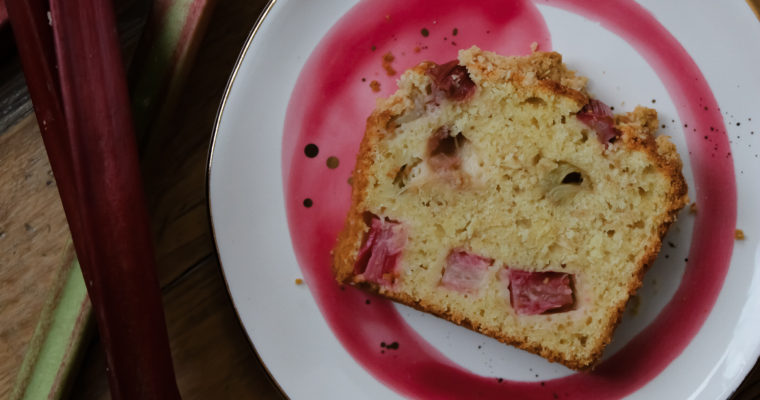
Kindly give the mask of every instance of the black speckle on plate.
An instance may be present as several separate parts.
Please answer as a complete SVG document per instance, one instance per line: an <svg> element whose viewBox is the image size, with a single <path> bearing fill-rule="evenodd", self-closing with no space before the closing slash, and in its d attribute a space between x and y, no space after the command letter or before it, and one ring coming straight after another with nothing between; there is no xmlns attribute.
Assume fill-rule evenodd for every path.
<svg viewBox="0 0 760 400"><path fill-rule="evenodd" d="M304 151L305 155L310 158L313 158L317 156L319 152L319 150L318 146L312 143L305 145Z"/></svg>

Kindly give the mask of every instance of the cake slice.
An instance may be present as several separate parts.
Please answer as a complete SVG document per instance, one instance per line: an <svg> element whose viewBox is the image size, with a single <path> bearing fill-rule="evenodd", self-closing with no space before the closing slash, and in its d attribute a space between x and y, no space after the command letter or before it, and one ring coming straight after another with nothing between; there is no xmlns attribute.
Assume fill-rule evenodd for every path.
<svg viewBox="0 0 760 400"><path fill-rule="evenodd" d="M474 47L460 52L458 60L439 65L427 61L402 74L397 93L379 102L369 119L353 175L352 204L332 257L338 282L359 286L399 302L433 314L574 369L590 369L600 358L632 294L641 286L643 275L660 250L662 237L688 199L679 156L667 136L654 137L658 125L656 111L640 107L627 114L613 116L610 108L585 92L586 79L567 69L559 54L538 52L522 57L503 57Z"/></svg>

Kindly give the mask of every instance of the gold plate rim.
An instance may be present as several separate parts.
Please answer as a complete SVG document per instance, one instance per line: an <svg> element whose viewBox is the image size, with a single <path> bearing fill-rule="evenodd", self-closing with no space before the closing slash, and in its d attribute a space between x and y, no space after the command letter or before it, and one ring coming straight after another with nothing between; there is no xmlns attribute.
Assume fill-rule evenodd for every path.
<svg viewBox="0 0 760 400"><path fill-rule="evenodd" d="M242 322L238 308L231 295L228 280L219 257L219 249L211 210L210 187L210 177L216 143L224 111L232 88L238 75L242 63L252 45L253 40L261 27L264 21L277 2L277 0L269 0L259 15L247 38L245 43L238 56L227 83L217 111L210 141L205 170L205 188L207 216L214 247L217 257L218 270L223 280L226 292L232 306L238 324L244 332L250 349L265 372L269 380L284 399L290 399L266 365L257 350L251 338Z"/></svg>

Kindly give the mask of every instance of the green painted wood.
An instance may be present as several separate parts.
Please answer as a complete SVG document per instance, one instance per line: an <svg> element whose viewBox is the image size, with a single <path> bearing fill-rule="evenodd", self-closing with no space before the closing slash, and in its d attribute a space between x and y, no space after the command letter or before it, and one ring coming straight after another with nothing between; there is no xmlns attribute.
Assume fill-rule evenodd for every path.
<svg viewBox="0 0 760 400"><path fill-rule="evenodd" d="M18 375L11 399L59 399L65 393L69 379L83 353L83 346L93 326L91 308L78 262L76 260L67 268L62 268L59 278L61 285L51 293L51 297L43 310Z"/></svg>

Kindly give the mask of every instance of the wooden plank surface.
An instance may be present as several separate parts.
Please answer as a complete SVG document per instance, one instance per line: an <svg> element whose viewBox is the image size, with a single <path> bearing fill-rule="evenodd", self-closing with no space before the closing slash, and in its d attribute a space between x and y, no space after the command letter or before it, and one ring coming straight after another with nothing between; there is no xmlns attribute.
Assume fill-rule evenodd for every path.
<svg viewBox="0 0 760 400"><path fill-rule="evenodd" d="M0 399L8 398L32 335L51 288L59 282L54 281L59 267L70 263L74 253L65 245L69 239L68 228L35 119L30 115L0 137Z"/></svg>
<svg viewBox="0 0 760 400"><path fill-rule="evenodd" d="M143 170L157 248L157 256L172 349L180 389L185 399L272 399L280 396L250 349L245 334L239 326L219 272L207 217L205 193L205 161L215 114L229 73L248 32L266 0L240 1L220 1L178 107L171 120L171 129L153 133L143 152ZM48 175L48 168L35 122L30 117L0 137L0 289L0 398L6 398L4 390L13 379L13 369L21 359L45 296L34 302L18 303L30 293L44 292L45 285L49 285L56 265L67 256L60 254L67 232L54 184ZM103 354L96 339L91 345L70 393L73 399L109 399ZM735 399L743 400L760 398L760 369L756 367Z"/></svg>

